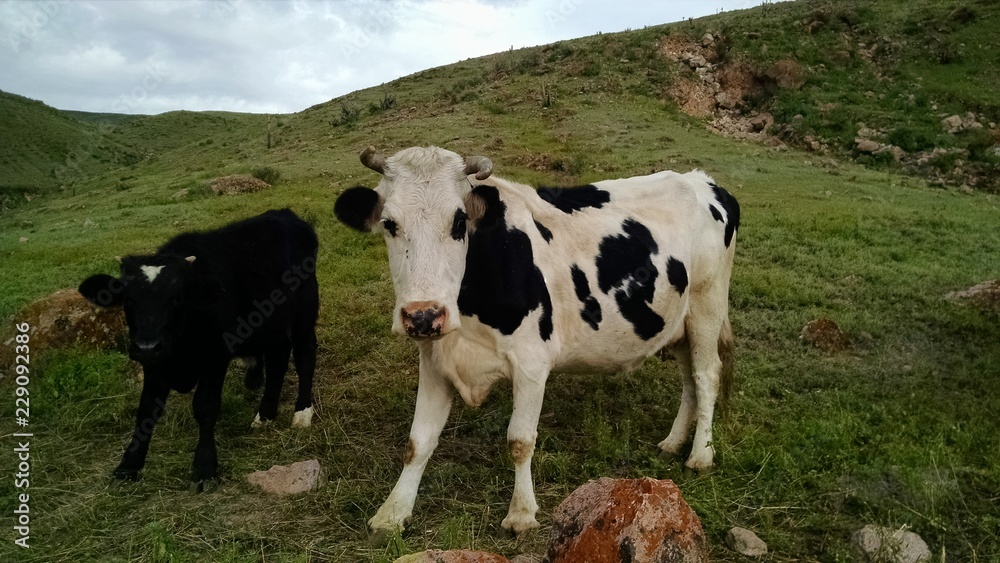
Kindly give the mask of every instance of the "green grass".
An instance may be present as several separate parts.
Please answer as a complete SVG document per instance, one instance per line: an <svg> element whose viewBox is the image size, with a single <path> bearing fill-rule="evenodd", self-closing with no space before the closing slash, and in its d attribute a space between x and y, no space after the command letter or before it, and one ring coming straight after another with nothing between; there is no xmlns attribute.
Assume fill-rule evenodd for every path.
<svg viewBox="0 0 1000 563"><path fill-rule="evenodd" d="M140 387L133 363L113 352L32 350L32 550L0 542L0 560L218 561L383 561L426 548L477 548L510 555L543 551L552 512L561 499L588 479L606 476L671 478L703 520L715 561L742 561L724 547L724 533L735 524L752 529L770 545L769 560L850 561L849 535L867 523L911 527L950 562L1000 560L1000 421L1000 317L942 298L945 294L998 276L1000 201L996 195L930 187L916 177L715 137L659 97L675 70L644 50L663 30L649 29L500 54L423 72L291 115L271 116L272 149L266 149L267 116L181 112L124 121L108 133L122 147L146 147L140 161L83 175L73 188L49 191L4 212L0 225L0 313L6 334L23 304L99 272L114 272L116 255L151 251L179 231L210 228L272 208L290 206L315 225L321 242L318 271L322 299L316 418L310 430L289 430L294 379L290 376L276 426L263 431L249 430L259 397L247 393L235 368L227 381L218 437L224 482L215 494L191 496L186 484L196 433L188 396L173 395L154 437L142 481L128 485L109 479L130 433ZM397 479L416 394L416 349L389 333L393 294L382 240L350 231L332 217L333 200L345 188L378 180L356 157L370 143L386 152L431 143L493 158L498 175L535 184L568 185L665 169L703 168L737 196L744 210L731 291L731 315L737 339L737 387L728 424L716 424L717 469L709 475L687 475L679 462L658 458L656 445L668 432L681 394L675 366L651 358L636 372L606 377L554 374L549 382L534 465L542 531L518 543L499 529L512 492L513 474L504 434L511 408L510 385L500 384L480 410L456 405L422 483L411 528L384 547L369 544L365 525ZM244 481L246 473L314 457L321 461L329 481L323 489L286 500L264 496ZM202 189L210 178L262 167L281 173L278 186L252 195L216 198ZM830 356L803 344L797 336L808 319L831 317L852 337L849 351ZM9 376L0 381L0 430L13 433L13 388ZM808 16L811 3L768 6L774 25ZM907 17L901 4L877 3L855 26L892 11ZM0 481L0 511L10 515L15 491L10 480ZM344 104L364 110L349 127L332 125ZM677 27L722 26L727 20L705 19ZM920 144L924 125L913 125L908 138ZM761 18L758 10L718 18ZM842 112L875 111L861 101ZM942 3L917 2L939 16ZM971 2L984 15L991 7Z"/></svg>

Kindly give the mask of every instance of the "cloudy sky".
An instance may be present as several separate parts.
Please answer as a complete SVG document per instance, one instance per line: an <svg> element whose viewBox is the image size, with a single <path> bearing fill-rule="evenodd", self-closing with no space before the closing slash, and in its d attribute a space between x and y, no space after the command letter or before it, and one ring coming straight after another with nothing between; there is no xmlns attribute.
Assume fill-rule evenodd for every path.
<svg viewBox="0 0 1000 563"><path fill-rule="evenodd" d="M361 88L377 85L421 70L495 52L595 34L633 29L759 5L763 0L153 0L0 0L0 89L36 99L58 108L100 112L153 114L176 109L285 113L295 112Z"/></svg>

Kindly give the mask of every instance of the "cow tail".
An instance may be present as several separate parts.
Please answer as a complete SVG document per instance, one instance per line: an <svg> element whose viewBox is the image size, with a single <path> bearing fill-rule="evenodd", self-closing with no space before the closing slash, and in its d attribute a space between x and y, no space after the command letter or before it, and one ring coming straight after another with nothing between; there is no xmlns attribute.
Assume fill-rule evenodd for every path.
<svg viewBox="0 0 1000 563"><path fill-rule="evenodd" d="M734 373L734 341L731 323L727 315L721 328L718 343L718 352L722 365L720 376L717 403L723 423L728 420L730 398L733 385Z"/></svg>

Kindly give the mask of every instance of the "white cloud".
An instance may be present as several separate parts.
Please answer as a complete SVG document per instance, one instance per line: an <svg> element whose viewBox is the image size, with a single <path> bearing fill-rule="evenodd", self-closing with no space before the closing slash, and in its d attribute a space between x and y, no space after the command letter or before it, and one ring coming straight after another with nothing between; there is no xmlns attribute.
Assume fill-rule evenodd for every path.
<svg viewBox="0 0 1000 563"><path fill-rule="evenodd" d="M272 112L294 112L355 90L383 83L421 70L495 52L605 32L655 25L716 12L721 7L740 9L759 4L762 0L701 1L593 0L390 0L313 1L309 0L207 0L193 1L45 0L38 2L0 0L0 89L38 99L60 108L102 112L155 113L176 109Z"/></svg>

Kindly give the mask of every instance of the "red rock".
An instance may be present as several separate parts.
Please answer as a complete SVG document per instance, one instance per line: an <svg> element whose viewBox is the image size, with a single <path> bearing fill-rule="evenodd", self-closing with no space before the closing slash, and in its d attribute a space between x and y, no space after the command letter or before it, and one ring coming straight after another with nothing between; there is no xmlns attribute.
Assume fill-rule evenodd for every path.
<svg viewBox="0 0 1000 563"><path fill-rule="evenodd" d="M671 563L675 562L700 563L708 561L707 541L699 518L683 499L680 491L671 480L603 478L580 486L556 508L550 533L546 561L553 563L625 563Z"/></svg>
<svg viewBox="0 0 1000 563"><path fill-rule="evenodd" d="M272 466L268 471L258 471L247 475L248 482L269 493L281 496L292 495L317 489L322 484L322 472L319 462L316 459L294 463L289 466Z"/></svg>

